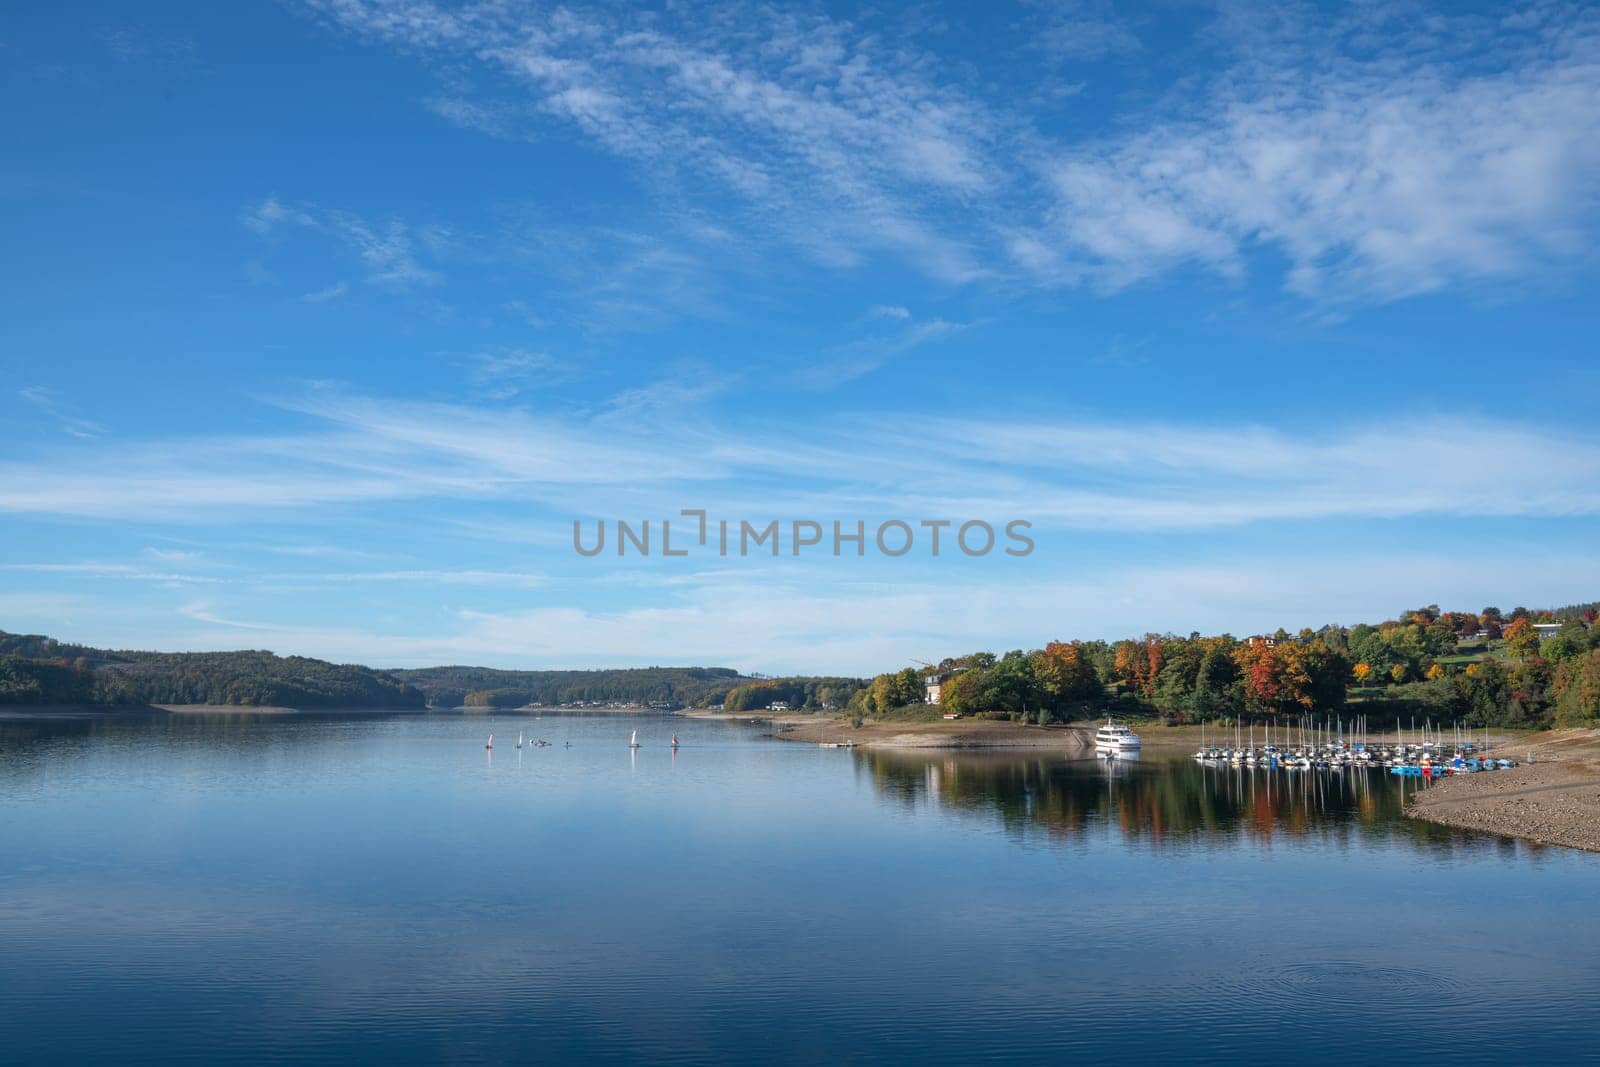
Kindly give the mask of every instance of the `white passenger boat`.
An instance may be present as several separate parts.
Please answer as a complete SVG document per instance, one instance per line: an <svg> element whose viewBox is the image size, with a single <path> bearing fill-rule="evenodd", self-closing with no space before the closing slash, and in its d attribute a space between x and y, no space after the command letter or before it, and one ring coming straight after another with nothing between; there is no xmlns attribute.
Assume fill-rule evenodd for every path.
<svg viewBox="0 0 1600 1067"><path fill-rule="evenodd" d="M1101 752L1125 752L1138 751L1140 747L1140 737L1125 726L1114 724L1109 718L1107 723L1099 728L1095 736L1095 748Z"/></svg>

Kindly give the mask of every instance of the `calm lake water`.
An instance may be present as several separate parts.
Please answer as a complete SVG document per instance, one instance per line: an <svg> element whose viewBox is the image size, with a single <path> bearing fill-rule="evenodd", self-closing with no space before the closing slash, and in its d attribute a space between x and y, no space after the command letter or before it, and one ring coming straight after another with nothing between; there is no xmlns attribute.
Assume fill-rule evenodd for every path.
<svg viewBox="0 0 1600 1067"><path fill-rule="evenodd" d="M1386 777L1217 773L1177 758L1107 766L1040 755L877 754L771 741L759 727L675 719L503 715L198 716L0 723L0 1062L933 1062L1191 1059L1227 1062L1438 1056L1465 1062L1593 1061L1600 1007L1600 857L1427 828L1398 818L1399 787ZM519 728L556 744L516 751Z"/></svg>

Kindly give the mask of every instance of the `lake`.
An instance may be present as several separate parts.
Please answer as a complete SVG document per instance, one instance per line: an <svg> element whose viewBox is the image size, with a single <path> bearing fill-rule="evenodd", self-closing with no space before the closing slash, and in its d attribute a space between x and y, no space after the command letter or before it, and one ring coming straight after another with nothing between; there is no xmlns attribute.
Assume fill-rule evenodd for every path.
<svg viewBox="0 0 1600 1067"><path fill-rule="evenodd" d="M1600 857L1432 828L1399 817L1399 786L1385 775L1218 772L1172 756L1110 766L1035 752L972 754L829 750L771 739L763 726L656 717L491 715L184 715L0 722L0 1061L25 1063L546 1062L772 1063L1062 1061L1070 1057L1248 1062L1435 1056L1466 1062L1591 1061L1600 1014ZM519 729L552 747L514 749Z"/></svg>

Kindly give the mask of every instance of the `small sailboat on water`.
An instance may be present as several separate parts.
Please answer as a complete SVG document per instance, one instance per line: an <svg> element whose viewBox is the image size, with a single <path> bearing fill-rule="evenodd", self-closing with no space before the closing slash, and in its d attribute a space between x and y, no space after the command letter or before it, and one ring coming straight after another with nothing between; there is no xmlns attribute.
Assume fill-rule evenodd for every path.
<svg viewBox="0 0 1600 1067"><path fill-rule="evenodd" d="M491 733L488 737L488 739L484 747L487 749L492 750L493 744L493 734Z"/></svg>
<svg viewBox="0 0 1600 1067"><path fill-rule="evenodd" d="M519 732L519 738L516 744L516 749L521 749L524 745L524 734L521 732Z"/></svg>
<svg viewBox="0 0 1600 1067"><path fill-rule="evenodd" d="M640 745L637 740L637 731L633 730L631 735L630 746L631 749L638 749Z"/></svg>

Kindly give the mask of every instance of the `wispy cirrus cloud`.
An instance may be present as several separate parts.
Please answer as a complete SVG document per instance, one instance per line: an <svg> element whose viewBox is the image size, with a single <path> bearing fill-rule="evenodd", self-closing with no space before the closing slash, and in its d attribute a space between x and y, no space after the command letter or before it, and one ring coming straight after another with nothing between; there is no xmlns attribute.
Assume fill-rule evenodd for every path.
<svg viewBox="0 0 1600 1067"><path fill-rule="evenodd" d="M1036 0L1028 5L1032 16L1030 28L1034 46L1050 56L1065 61L1092 61L1137 53L1142 47L1140 39L1128 22L1126 13L1120 12L1106 0Z"/></svg>
<svg viewBox="0 0 1600 1067"><path fill-rule="evenodd" d="M1181 76L1152 65L1153 87L1115 105L1109 122L1063 129L1030 110L1029 100L1061 90L1061 65L1127 54L1145 47L1127 15L1088 0L1037 5L1022 15L1041 67L1003 72L937 52L937 36L891 46L866 12L849 21L761 8L571 9L502 1L446 8L426 0L308 0L307 6L336 29L383 43L446 72L449 90L430 105L449 120L499 137L571 136L629 162L669 215L690 207L762 244L800 250L820 265L850 271L882 256L899 258L946 285L989 281L1117 289L1195 267L1231 280L1278 270L1288 291L1319 302L1382 302L1485 281L1523 278L1588 255L1600 199L1600 27L1591 8L1549 2L1515 10L1499 23L1451 10L1357 5L1332 18L1239 6L1220 6L1198 37L1205 62L1181 64Z"/></svg>
<svg viewBox="0 0 1600 1067"><path fill-rule="evenodd" d="M730 388L737 379L737 375L718 372L704 365L686 362L680 364L656 381L623 390L608 399L596 417L597 422L613 425L658 425L663 420L681 419L703 409L704 405Z"/></svg>
<svg viewBox="0 0 1600 1067"><path fill-rule="evenodd" d="M1002 121L972 96L938 82L934 57L887 44L847 23L819 16L752 8L737 18L691 11L631 14L599 8L543 10L530 5L481 5L449 10L421 0L399 3L314 0L309 6L336 25L470 75L457 93L430 102L435 112L474 129L510 137L556 124L647 170L656 189L674 200L706 182L739 207L738 221L803 249L821 263L858 264L866 250L914 256L928 273L956 282L979 278L985 270L963 242L928 220L924 197L959 205L990 194L1007 180L986 145Z"/></svg>
<svg viewBox="0 0 1600 1067"><path fill-rule="evenodd" d="M948 321L941 318L917 320L904 307L877 307L872 310L871 317L896 324L892 330L881 330L828 350L818 359L809 362L795 374L795 381L808 388L826 389L863 377L874 372L895 358L916 348L947 338L968 328L969 324Z"/></svg>
<svg viewBox="0 0 1600 1067"><path fill-rule="evenodd" d="M1355 21L1330 30L1233 21L1226 44L1240 50L1240 61L1222 72L1195 105L1155 113L1129 132L1059 149L1044 170L1054 195L1049 227L1017 237L1013 252L1036 271L1116 288L1195 264L1227 277L1244 274L1257 247L1268 247L1288 260L1287 288L1314 299L1387 301L1477 281L1525 276L1543 264L1584 254L1593 228L1600 155L1600 26L1592 15L1551 5L1549 20L1521 31L1486 26L1474 18L1421 20L1428 32L1406 32L1414 23L1396 12L1393 21Z"/></svg>
<svg viewBox="0 0 1600 1067"><path fill-rule="evenodd" d="M169 571L157 571L138 565L92 561L74 562L40 562L0 563L0 571L69 577L79 577L95 579L116 579L179 585L216 582L220 579L213 576Z"/></svg>
<svg viewBox="0 0 1600 1067"><path fill-rule="evenodd" d="M1297 431L1249 424L1116 423L1019 418L951 419L904 411L865 418L712 420L687 415L684 395L639 392L585 417L538 417L515 409L400 402L320 389L281 402L313 420L313 429L297 436L174 439L140 446L82 447L0 464L0 512L230 522L240 513L341 514L400 500L475 500L571 514L612 515L681 507L686 499L752 515L1020 515L1057 530L1197 530L1276 522L1424 516L1490 517L1600 515L1600 441L1505 421L1434 416ZM1396 440L1407 442L1405 463L1393 462Z"/></svg>
<svg viewBox="0 0 1600 1067"><path fill-rule="evenodd" d="M535 386L553 384L567 379L572 373L570 368L547 353L523 348L511 348L491 352L479 353L471 359L470 382L492 400L508 400Z"/></svg>
<svg viewBox="0 0 1600 1067"><path fill-rule="evenodd" d="M305 293L301 298L305 303L325 303L347 295L349 291L348 282L340 281L327 287Z"/></svg>
<svg viewBox="0 0 1600 1067"><path fill-rule="evenodd" d="M346 253L355 257L366 269L365 279L372 284L400 288L439 283L444 277L436 270L422 265L419 259L419 246L435 236L432 232L420 235L414 227L396 218L375 223L349 211L324 209L312 204L288 204L274 196L270 195L244 212L242 220L246 227L265 239L287 228L301 229L322 234L334 240ZM341 282L325 289L306 294L304 300L321 302L344 295L348 287Z"/></svg>
<svg viewBox="0 0 1600 1067"><path fill-rule="evenodd" d="M64 433L77 438L91 438L100 436L106 431L100 424L83 416L55 390L49 387L34 385L18 389L18 396L36 409L49 417Z"/></svg>

